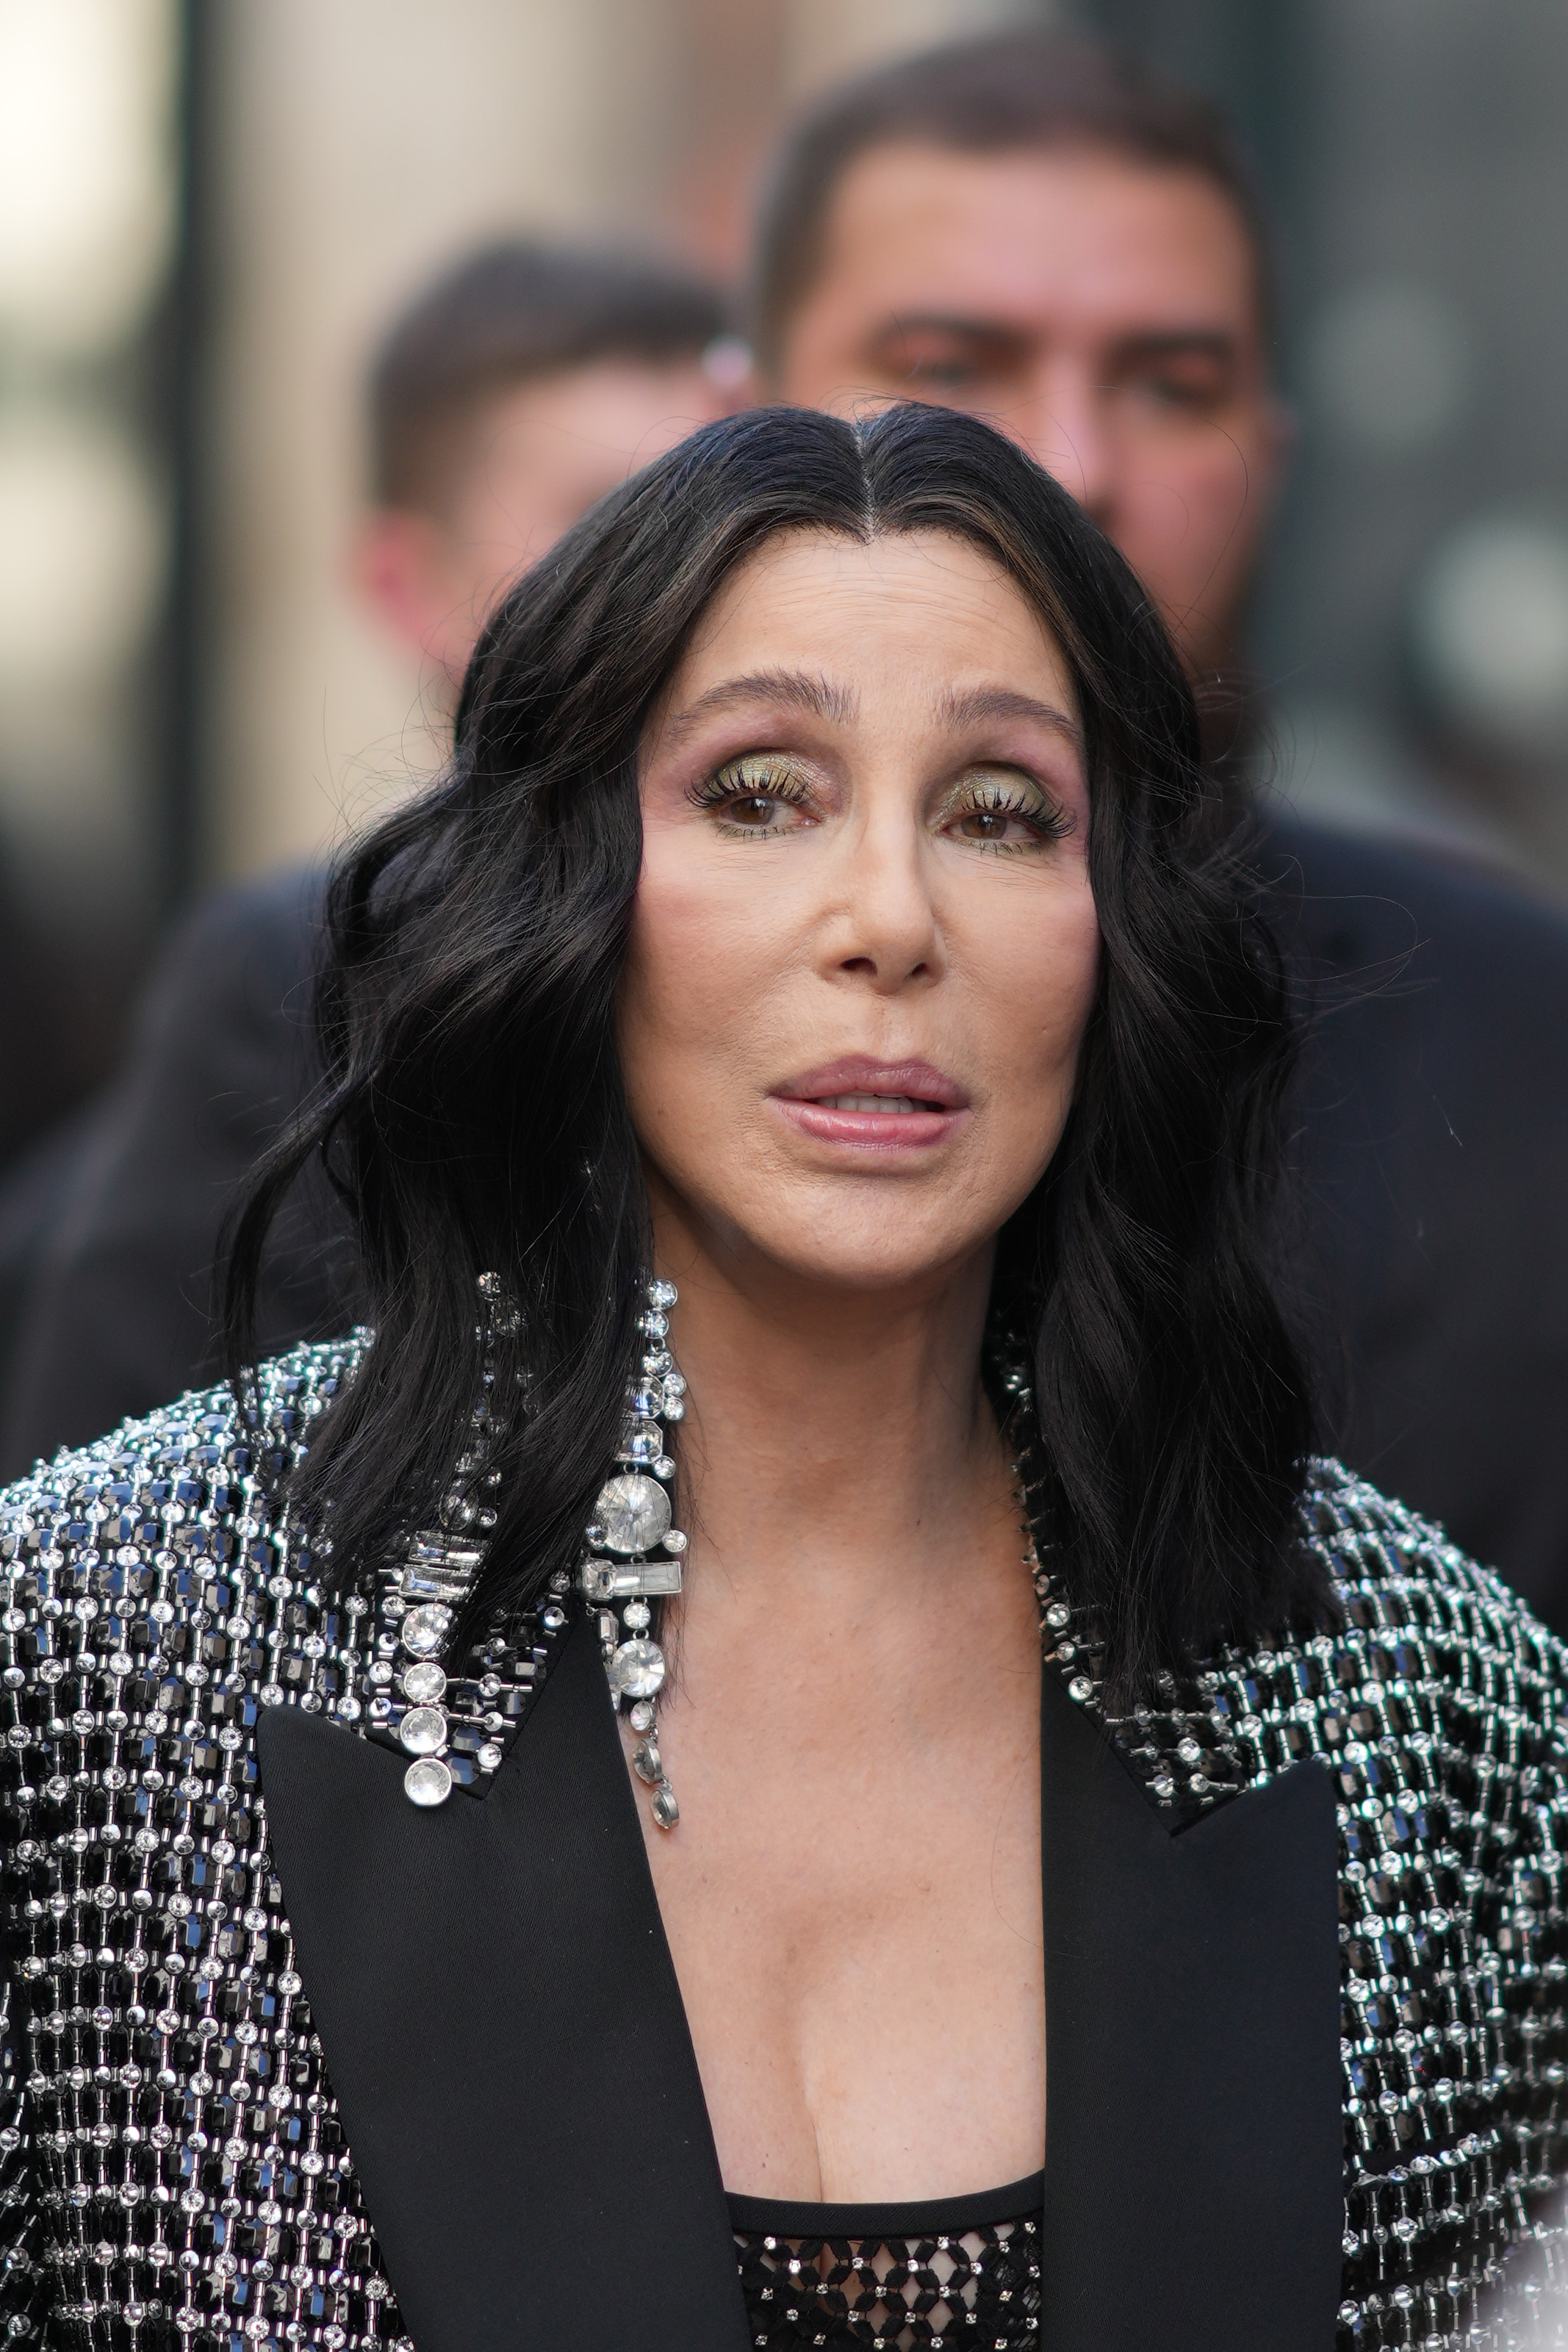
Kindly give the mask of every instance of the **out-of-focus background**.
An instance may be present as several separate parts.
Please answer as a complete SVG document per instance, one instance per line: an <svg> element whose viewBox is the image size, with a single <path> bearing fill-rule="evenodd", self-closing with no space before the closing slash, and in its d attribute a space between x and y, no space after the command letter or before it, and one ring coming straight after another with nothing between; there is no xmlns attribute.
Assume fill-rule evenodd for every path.
<svg viewBox="0 0 1568 2352"><path fill-rule="evenodd" d="M517 226L622 235L735 271L763 156L798 102L853 66L990 23L1055 16L1122 36L1226 101L1252 139L1282 243L1281 371L1300 416L1299 466L1252 631L1285 790L1342 817L1470 839L1552 889L1568 889L1568 328L1560 258L1568 241L1568 10L1545 0L0 0L0 952L13 1034L3 1048L0 1161L113 1063L138 979L171 916L200 888L315 852L431 764L434 739L416 682L350 595L344 563L361 467L360 376L379 327L432 268L488 233Z"/></svg>

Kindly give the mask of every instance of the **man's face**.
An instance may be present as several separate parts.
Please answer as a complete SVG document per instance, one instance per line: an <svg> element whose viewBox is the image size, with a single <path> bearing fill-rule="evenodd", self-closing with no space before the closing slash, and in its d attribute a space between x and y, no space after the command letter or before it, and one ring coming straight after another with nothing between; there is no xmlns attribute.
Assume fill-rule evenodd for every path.
<svg viewBox="0 0 1568 2352"><path fill-rule="evenodd" d="M403 645L432 661L440 691L456 687L488 612L521 569L537 560L605 493L734 403L710 379L695 355L664 362L612 358L548 373L497 394L476 413L465 436L464 463L439 515L380 508L364 519L355 556L361 592Z"/></svg>
<svg viewBox="0 0 1568 2352"><path fill-rule="evenodd" d="M1085 505L1149 587L1195 669L1226 660L1278 477L1288 432L1266 371L1253 257L1238 212L1212 183L1191 170L1155 168L1091 147L973 155L914 143L874 149L847 172L829 213L821 268L787 327L773 396L841 412L895 397L925 399L983 415L1020 442Z"/></svg>

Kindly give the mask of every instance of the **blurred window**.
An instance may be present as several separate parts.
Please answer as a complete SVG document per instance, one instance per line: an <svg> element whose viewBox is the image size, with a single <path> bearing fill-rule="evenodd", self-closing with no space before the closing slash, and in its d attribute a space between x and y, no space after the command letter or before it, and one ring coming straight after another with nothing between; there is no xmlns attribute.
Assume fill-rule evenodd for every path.
<svg viewBox="0 0 1568 2352"><path fill-rule="evenodd" d="M176 296L183 177L185 23L176 0L0 0L0 866L25 948L0 969L14 1023L17 992L31 984L48 1015L33 1040L34 1076L7 1076L32 1094L34 1126L105 1067L117 1042L127 988L169 889L170 843L164 816L176 720L168 607L178 469L175 428L182 363Z"/></svg>

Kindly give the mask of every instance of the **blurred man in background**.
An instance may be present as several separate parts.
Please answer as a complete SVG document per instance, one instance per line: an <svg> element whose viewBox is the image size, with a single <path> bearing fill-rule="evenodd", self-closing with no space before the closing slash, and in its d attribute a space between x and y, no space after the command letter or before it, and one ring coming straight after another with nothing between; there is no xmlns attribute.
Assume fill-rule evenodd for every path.
<svg viewBox="0 0 1568 2352"><path fill-rule="evenodd" d="M1249 168L1228 128L1210 108L1130 61L1069 35L1025 32L981 38L881 70L823 101L782 157L758 236L754 324L764 391L774 398L851 411L864 402L912 396L971 409L1020 439L1092 513L1159 600L1233 772L1255 748L1241 694L1243 609L1291 437L1270 372L1270 267ZM1380 1486L1430 1514L1568 1629L1568 919L1500 878L1408 843L1342 833L1261 804L1260 857L1303 993L1319 1013L1297 1100L1306 1230L1289 1235L1289 1278L1314 1327L1335 1448Z"/></svg>
<svg viewBox="0 0 1568 2352"><path fill-rule="evenodd" d="M369 381L371 496L353 547L352 568L362 599L401 644L433 666L438 698L454 696L484 620L504 589L612 487L733 402L704 357L722 337L725 311L717 291L687 275L612 257L510 242L479 253L440 279L388 333Z"/></svg>
<svg viewBox="0 0 1568 2352"><path fill-rule="evenodd" d="M63 1444L79 1442L218 1371L212 1347L211 1278L219 1226L232 1192L308 1084L308 1003L319 909L320 875L296 871L209 902L176 938L152 981L128 1068L58 1163L22 1170L0 1200L0 1236L19 1307L5 1352L0 1476ZM371 496L351 555L361 597L412 657L440 730L484 618L507 584L626 474L734 403L704 359L726 326L722 298L689 274L621 257L514 242L488 247L442 277L390 331L369 384ZM265 1345L341 1326L353 1311L350 1263L325 1185L300 1199L264 1305Z"/></svg>
<svg viewBox="0 0 1568 2352"><path fill-rule="evenodd" d="M1015 35L946 50L886 69L826 101L783 156L759 229L753 301L757 359L765 390L789 402L844 409L891 397L929 399L982 415L1023 442L1086 508L1153 592L1198 678L1233 667L1239 620L1289 446L1291 423L1270 382L1268 264L1246 164L1227 128L1207 107L1086 44L1059 36Z"/></svg>

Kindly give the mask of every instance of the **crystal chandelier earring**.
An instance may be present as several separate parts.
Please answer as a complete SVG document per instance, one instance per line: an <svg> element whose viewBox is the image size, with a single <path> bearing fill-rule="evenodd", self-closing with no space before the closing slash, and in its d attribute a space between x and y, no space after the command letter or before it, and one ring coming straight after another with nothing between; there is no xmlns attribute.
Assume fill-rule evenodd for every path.
<svg viewBox="0 0 1568 2352"><path fill-rule="evenodd" d="M667 1674L664 1654L651 1635L652 1600L679 1595L686 1536L674 1528L669 1486L677 1471L661 1423L675 1424L684 1417L685 1384L667 1347L668 1312L678 1301L674 1285L653 1279L638 1326L647 1342L639 1381L627 1392L627 1412L616 1456L618 1469L601 1490L584 1538L591 1550L579 1570L580 1589L598 1609L600 1635L613 1706L627 1704L636 1741L632 1768L650 1790L652 1817L661 1829L673 1830L679 1819L679 1805L662 1762L657 1733L657 1701Z"/></svg>

